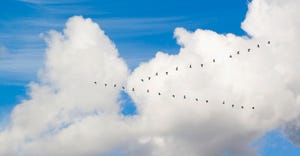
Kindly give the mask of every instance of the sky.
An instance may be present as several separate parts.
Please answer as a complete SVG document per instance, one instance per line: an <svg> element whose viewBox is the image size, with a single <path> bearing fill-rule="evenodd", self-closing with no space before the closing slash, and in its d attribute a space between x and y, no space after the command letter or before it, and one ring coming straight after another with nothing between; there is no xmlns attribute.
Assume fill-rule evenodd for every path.
<svg viewBox="0 0 300 156"><path fill-rule="evenodd" d="M118 0L114 1L102 0L97 1L89 0L8 0L0 2L0 128L0 143L7 143L7 147L0 148L0 153L11 155L36 155L40 146L49 145L48 155L73 154L69 150L71 145L65 145L66 153L53 153L56 141L63 138L67 140L64 145L72 142L71 135L81 136L83 141L95 143L99 140L104 140L105 145L99 151L92 147L78 151L77 155L137 155L141 153L151 155L171 155L170 150L195 143L203 146L206 140L204 136L220 136L206 148L216 149L217 153L197 151L196 147L180 149L188 155L238 155L245 152L249 155L278 156L284 155L295 156L300 154L300 148L292 138L300 138L297 134L300 123L297 118L297 112L286 115L291 111L284 108L291 103L291 110L299 110L299 78L296 72L300 64L293 63L293 57L298 59L297 46L285 43L294 37L287 32L277 34L261 28L267 12L282 18L275 10L281 5L284 14L288 7L298 6L289 0L285 6L283 0L254 0L251 12L248 8L250 1L244 0L223 1L219 0L158 1ZM209 97L215 92L209 88L223 89L229 92L224 95L240 97L235 101L254 102L246 98L252 98L262 82L268 82L269 87L262 87L260 93L266 93L266 98L254 101L261 104L262 108L257 115L249 114L243 115L226 109L222 110L202 107L219 118L211 118L193 111L194 107L182 108L180 104L175 103L174 108L166 106L170 101L138 94L114 91L108 92L101 88L91 89L86 84L72 85L83 81L98 82L112 80L119 83L134 86L140 75L146 76L146 71L165 70L175 62L180 64L205 60L211 54L204 51L212 51L212 55L221 59L226 54L217 54L216 51L231 49L231 47L241 48L270 37L288 38L275 44L279 48L286 48L290 53L280 57L276 49L266 50L270 55L261 54L249 59L258 65L249 67L250 62L244 58L230 66L220 64L216 68L210 67L211 71L217 72L221 80L210 82L211 77L205 77L200 81L206 81L210 86L197 82L199 74L194 72L189 80L188 90L180 88L178 81L185 80L180 76L169 79L173 84L167 84L165 80L157 80L156 86L162 86L162 92L171 87L188 92L199 92ZM229 126L222 126L233 132L223 135L219 130L211 134L205 131L203 127L214 129L218 124L223 122L221 115L229 116L225 120ZM248 74L248 84L243 81L234 86L226 80ZM80 55L80 58L87 58L87 62L78 58L72 58L72 51L82 50L90 52L90 56ZM255 76L269 71L274 64L278 66L279 73L271 72L262 79ZM100 134L92 131L90 136L86 136L75 130L77 126L83 132L90 132L90 128L101 130ZM293 28L295 16L287 16L289 25L282 25L282 27ZM245 118L235 124L229 122L234 113L239 114L235 117ZM236 140L236 144L226 146L222 138ZM20 131L24 131L23 137L13 137L12 141L6 140ZM288 75L283 84L281 79L274 78L282 73ZM93 127L94 122L111 123L102 131L104 124ZM86 92L84 98L76 99L83 93L73 91L79 88ZM274 106L274 112L262 113L268 106ZM37 120L43 114L49 114L49 120ZM155 122L175 123L168 128ZM273 101L271 97L280 93L284 97ZM110 129L115 129L116 124L123 132L114 131L110 133ZM193 136L205 139L200 142L193 140ZM286 59L282 65L276 62L280 58ZM261 62L267 57L271 58L269 63ZM232 73L232 78L221 73L226 72ZM248 120L252 123L250 127L243 123ZM184 118L172 118L175 113ZM27 117L30 113L41 111L35 115ZM274 28L274 32L282 30L279 23L278 29ZM274 118L269 118L262 114L271 114ZM75 77L80 72L87 76ZM121 117L110 112L121 112ZM191 117L186 117L183 113L191 113ZM201 86L205 89L197 89L192 86ZM239 126L243 133L234 130ZM248 149L246 145L251 146L256 152ZM275 22L265 22L266 27ZM191 129L200 130L198 135ZM272 92L276 86L279 93ZM295 98L291 98L290 91L294 93ZM152 132L145 123L150 123ZM262 124L261 129L257 127L258 122ZM250 72L241 74L247 68ZM234 91L244 91L243 95ZM51 114L61 114L51 118ZM296 129L296 134L292 133L292 128ZM241 69L233 65L242 65ZM128 146L124 145L126 141L130 142ZM194 49L204 52L199 54ZM206 75L213 75L208 70ZM211 125L206 121L216 122ZM92 65L90 71L85 69ZM252 82L256 87L250 88ZM46 131L41 127L49 127ZM223 67L225 71L217 70ZM198 125L193 121L203 123ZM154 86L149 82L148 87ZM70 74L63 74L70 70ZM119 136L118 140L112 136ZM287 15L296 14L287 12ZM147 105L154 104L153 108ZM233 72L227 70L234 68ZM100 44L94 45L94 41ZM96 66L102 66L99 70ZM165 143L169 145L161 147Z"/></svg>

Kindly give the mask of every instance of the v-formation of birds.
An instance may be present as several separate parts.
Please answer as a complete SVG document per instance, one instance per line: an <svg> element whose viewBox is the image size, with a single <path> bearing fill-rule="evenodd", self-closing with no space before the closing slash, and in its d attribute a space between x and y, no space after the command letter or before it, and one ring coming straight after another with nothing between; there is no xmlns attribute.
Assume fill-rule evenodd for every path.
<svg viewBox="0 0 300 156"><path fill-rule="evenodd" d="M123 86L122 85L122 90L126 91L130 91L134 92L136 91L134 87L130 88L132 89L127 89ZM144 82L146 80L150 81L151 80L151 76L146 77L148 78L140 78L141 82ZM179 98L180 96L175 96L177 95L173 94L172 93L171 98ZM187 99L187 95L181 95L181 96L183 99ZM179 66L175 67L175 71L179 71ZM161 92L157 92L157 96L161 96L162 94ZM197 103L199 100L196 96L195 98L193 98ZM108 83L104 83L104 87L108 87ZM249 48L248 47L247 52L251 52L251 48ZM191 64L187 67L189 68L193 68L192 64ZM167 70L164 74L167 76L169 73ZM240 108L243 109L246 107L242 105L241 104ZM260 44L257 44L256 48L260 48ZM238 51L237 50L236 55L239 55L240 53L240 51ZM148 89L147 88L146 93L150 93L150 90ZM216 61L216 59L212 59L212 62L215 63ZM113 84L113 87L116 88L117 86L117 84ZM157 72L156 71L155 76L157 76L160 74ZM224 101L222 101L222 104L224 105L227 103ZM232 109L234 107L236 106L233 104L231 104ZM269 45L272 43L269 41L266 43ZM229 58L231 58L233 57L231 53L229 56ZM203 68L204 66L204 64L201 64L200 67ZM253 106L250 108L254 110L256 108ZM94 81L94 84L97 85L97 81ZM205 103L207 103L210 101L206 100L205 99ZM155 92L154 90L153 92Z"/></svg>

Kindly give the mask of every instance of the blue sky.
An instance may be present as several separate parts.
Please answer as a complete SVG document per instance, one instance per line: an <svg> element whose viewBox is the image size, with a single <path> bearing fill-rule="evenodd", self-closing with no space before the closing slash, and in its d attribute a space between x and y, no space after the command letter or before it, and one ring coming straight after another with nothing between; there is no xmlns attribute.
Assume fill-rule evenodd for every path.
<svg viewBox="0 0 300 156"><path fill-rule="evenodd" d="M101 0L97 1L93 0L66 0L62 1L56 0L49 1L41 0L6 0L0 2L0 94L0 117L3 125L5 118L13 107L23 99L26 98L26 87L29 82L37 80L36 75L38 70L43 64L43 56L46 45L40 34L46 33L51 29L62 31L65 21L70 17L76 15L80 15L91 18L99 24L100 26L116 45L119 51L121 57L125 59L131 70L132 70L142 62L151 59L157 51L163 51L167 53L173 54L178 52L179 47L173 37L173 32L176 27L183 27L194 32L195 28L210 29L219 33L233 33L237 35L247 35L240 27L247 11L247 0L233 0L229 1L219 0L178 0L174 1L168 0L163 1L159 0L146 1L134 0L117 0L113 1L105 0ZM293 146L279 131L272 131L253 145L260 150L263 156L300 155L300 148ZM130 106L130 100L125 95L123 99L129 104L128 109L124 113L132 112L132 106Z"/></svg>

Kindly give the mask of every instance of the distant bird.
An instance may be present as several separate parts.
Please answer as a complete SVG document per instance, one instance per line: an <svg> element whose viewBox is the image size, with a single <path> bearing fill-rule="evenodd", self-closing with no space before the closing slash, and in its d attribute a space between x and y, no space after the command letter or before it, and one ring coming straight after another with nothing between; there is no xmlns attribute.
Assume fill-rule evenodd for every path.
<svg viewBox="0 0 300 156"><path fill-rule="evenodd" d="M184 99L186 99L186 95L184 95Z"/></svg>
<svg viewBox="0 0 300 156"><path fill-rule="evenodd" d="M95 84L97 84L96 80L94 83Z"/></svg>
<svg viewBox="0 0 300 156"><path fill-rule="evenodd" d="M213 62L215 62L215 59L213 59Z"/></svg>
<svg viewBox="0 0 300 156"><path fill-rule="evenodd" d="M166 75L168 75L168 72L166 72Z"/></svg>
<svg viewBox="0 0 300 156"><path fill-rule="evenodd" d="M122 85L122 89L125 89L124 85L123 87Z"/></svg>
<svg viewBox="0 0 300 156"><path fill-rule="evenodd" d="M206 100L206 103L208 103L208 100Z"/></svg>
<svg viewBox="0 0 300 156"><path fill-rule="evenodd" d="M225 104L225 101L223 101L222 104Z"/></svg>
<svg viewBox="0 0 300 156"><path fill-rule="evenodd" d="M114 88L115 87L118 85L114 84Z"/></svg>
<svg viewBox="0 0 300 156"><path fill-rule="evenodd" d="M252 109L255 109L253 106Z"/></svg>
<svg viewBox="0 0 300 156"><path fill-rule="evenodd" d="M173 93L172 97L175 98L175 95Z"/></svg>
<svg viewBox="0 0 300 156"><path fill-rule="evenodd" d="M232 104L232 107L234 107L234 104Z"/></svg>
<svg viewBox="0 0 300 156"><path fill-rule="evenodd" d="M152 77L148 77L148 80L152 79L150 78Z"/></svg>
<svg viewBox="0 0 300 156"><path fill-rule="evenodd" d="M142 82L145 80L141 79Z"/></svg>
<svg viewBox="0 0 300 156"><path fill-rule="evenodd" d="M244 106L241 106L241 109L244 109Z"/></svg>
<svg viewBox="0 0 300 156"><path fill-rule="evenodd" d="M202 67L205 65L201 64L201 68Z"/></svg>
<svg viewBox="0 0 300 156"><path fill-rule="evenodd" d="M192 68L192 65L190 63L189 68Z"/></svg>
<svg viewBox="0 0 300 156"><path fill-rule="evenodd" d="M268 45L269 44L272 42L268 41Z"/></svg>
<svg viewBox="0 0 300 156"><path fill-rule="evenodd" d="M257 48L260 48L260 46L261 45L257 44Z"/></svg>
<svg viewBox="0 0 300 156"><path fill-rule="evenodd" d="M240 53L240 51L237 51L238 56Z"/></svg>
<svg viewBox="0 0 300 156"><path fill-rule="evenodd" d="M147 89L147 93L149 93L149 89Z"/></svg>
<svg viewBox="0 0 300 156"><path fill-rule="evenodd" d="M232 58L232 55L230 55L229 58Z"/></svg>
<svg viewBox="0 0 300 156"><path fill-rule="evenodd" d="M160 91L159 93L158 91L158 95L161 95Z"/></svg>
<svg viewBox="0 0 300 156"><path fill-rule="evenodd" d="M158 76L158 72L157 71L155 75Z"/></svg>
<svg viewBox="0 0 300 156"><path fill-rule="evenodd" d="M195 98L196 101L198 101L198 98Z"/></svg>
<svg viewBox="0 0 300 156"><path fill-rule="evenodd" d="M248 51L249 53L251 49L249 47Z"/></svg>
<svg viewBox="0 0 300 156"><path fill-rule="evenodd" d="M176 71L178 71L178 67L176 67Z"/></svg>
<svg viewBox="0 0 300 156"><path fill-rule="evenodd" d="M107 84L107 83L104 84L106 88Z"/></svg>
<svg viewBox="0 0 300 156"><path fill-rule="evenodd" d="M133 89L132 87L132 91L135 91L134 87Z"/></svg>

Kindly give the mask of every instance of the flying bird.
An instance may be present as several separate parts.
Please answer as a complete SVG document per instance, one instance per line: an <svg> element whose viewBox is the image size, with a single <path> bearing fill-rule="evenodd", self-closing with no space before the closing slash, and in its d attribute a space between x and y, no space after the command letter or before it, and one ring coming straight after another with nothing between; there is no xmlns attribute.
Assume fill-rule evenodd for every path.
<svg viewBox="0 0 300 156"><path fill-rule="evenodd" d="M241 109L244 109L244 106L241 106Z"/></svg>
<svg viewBox="0 0 300 156"><path fill-rule="evenodd" d="M178 71L178 67L176 67L176 71Z"/></svg>
<svg viewBox="0 0 300 156"><path fill-rule="evenodd" d="M186 95L184 95L184 99L186 99Z"/></svg>
<svg viewBox="0 0 300 156"><path fill-rule="evenodd" d="M155 75L158 76L158 72L157 71Z"/></svg>
<svg viewBox="0 0 300 156"><path fill-rule="evenodd" d="M201 67L203 67L203 64L201 64Z"/></svg>
<svg viewBox="0 0 300 156"><path fill-rule="evenodd" d="M107 84L107 83L104 84L106 88Z"/></svg>
<svg viewBox="0 0 300 156"><path fill-rule="evenodd" d="M234 104L232 104L232 107L234 107Z"/></svg>
<svg viewBox="0 0 300 156"><path fill-rule="evenodd" d="M225 102L224 100L222 104L225 104Z"/></svg>
<svg viewBox="0 0 300 156"><path fill-rule="evenodd" d="M161 95L160 91L159 93L158 91L158 95Z"/></svg>
<svg viewBox="0 0 300 156"><path fill-rule="evenodd" d="M248 51L249 53L251 49L249 47Z"/></svg>
<svg viewBox="0 0 300 156"><path fill-rule="evenodd" d="M215 62L215 59L213 59L213 62Z"/></svg>
<svg viewBox="0 0 300 156"><path fill-rule="evenodd" d="M125 89L124 85L123 87L122 85L122 89Z"/></svg>
<svg viewBox="0 0 300 156"><path fill-rule="evenodd" d="M230 55L229 58L232 58L232 55Z"/></svg>
<svg viewBox="0 0 300 156"><path fill-rule="evenodd" d="M114 84L114 88L115 87L118 85Z"/></svg>
<svg viewBox="0 0 300 156"><path fill-rule="evenodd" d="M134 87L133 89L132 87L132 91L135 91Z"/></svg>
<svg viewBox="0 0 300 156"><path fill-rule="evenodd" d="M198 98L195 98L196 101L198 101Z"/></svg>
<svg viewBox="0 0 300 156"><path fill-rule="evenodd" d="M172 97L175 98L175 95L173 93Z"/></svg>
<svg viewBox="0 0 300 156"><path fill-rule="evenodd" d="M208 100L206 100L206 103L208 103Z"/></svg>
<svg viewBox="0 0 300 156"><path fill-rule="evenodd" d="M189 68L192 68L192 65L189 65Z"/></svg>
<svg viewBox="0 0 300 156"><path fill-rule="evenodd" d="M145 80L141 79L142 82Z"/></svg>
<svg viewBox="0 0 300 156"><path fill-rule="evenodd" d="M260 48L260 46L261 45L257 44L257 48Z"/></svg>
<svg viewBox="0 0 300 156"><path fill-rule="evenodd" d="M152 79L150 78L152 77L148 77L148 80Z"/></svg>
<svg viewBox="0 0 300 156"><path fill-rule="evenodd" d="M268 41L268 44L270 44L270 41Z"/></svg>
<svg viewBox="0 0 300 156"><path fill-rule="evenodd" d="M147 93L149 93L149 89L147 89Z"/></svg>
<svg viewBox="0 0 300 156"><path fill-rule="evenodd" d="M166 72L166 75L168 75L168 72Z"/></svg>
<svg viewBox="0 0 300 156"><path fill-rule="evenodd" d="M94 83L95 84L97 84L96 80Z"/></svg>
<svg viewBox="0 0 300 156"><path fill-rule="evenodd" d="M239 50L238 52L237 50L237 54L240 54Z"/></svg>

